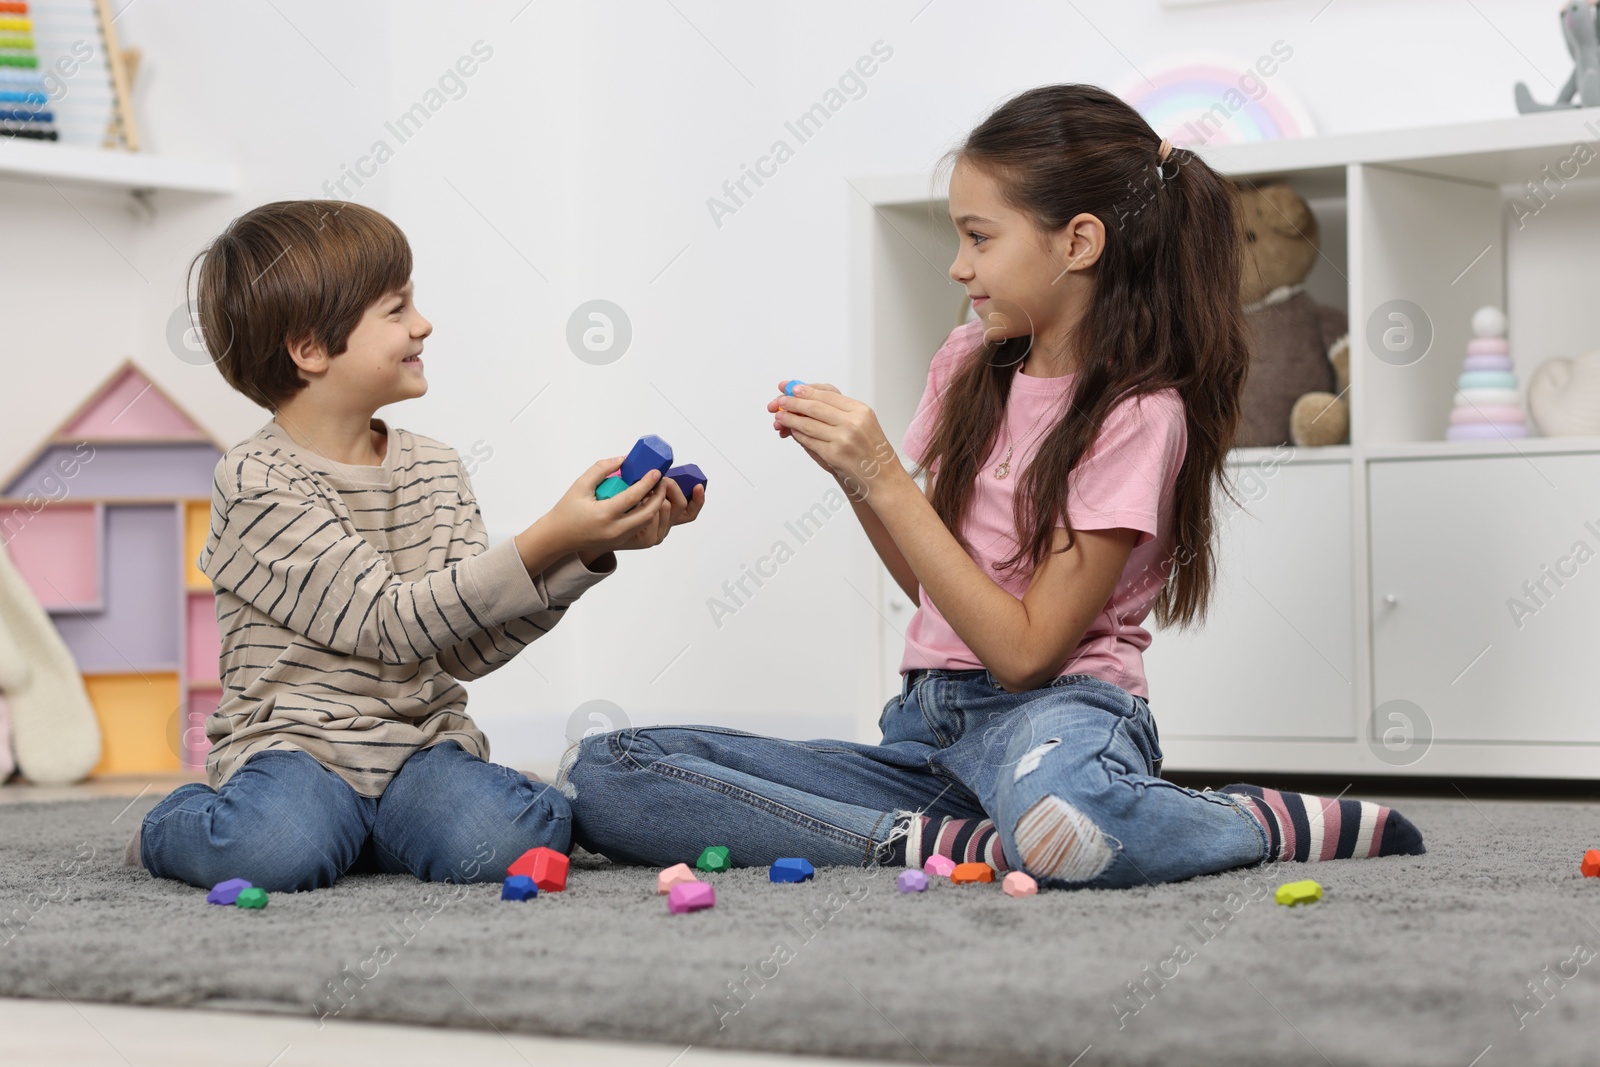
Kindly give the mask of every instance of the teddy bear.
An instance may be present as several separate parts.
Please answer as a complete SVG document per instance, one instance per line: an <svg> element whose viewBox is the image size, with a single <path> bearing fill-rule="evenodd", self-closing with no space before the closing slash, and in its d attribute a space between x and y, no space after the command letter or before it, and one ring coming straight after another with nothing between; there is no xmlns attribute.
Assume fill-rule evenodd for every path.
<svg viewBox="0 0 1600 1067"><path fill-rule="evenodd" d="M1287 182L1275 182L1240 188L1245 243L1241 295L1251 327L1251 360L1241 399L1242 415L1237 447L1291 445L1311 447L1344 443L1348 437L1349 414L1347 401L1349 339L1345 312L1318 303L1305 292L1303 283L1317 259L1320 235L1317 219L1307 203Z"/></svg>

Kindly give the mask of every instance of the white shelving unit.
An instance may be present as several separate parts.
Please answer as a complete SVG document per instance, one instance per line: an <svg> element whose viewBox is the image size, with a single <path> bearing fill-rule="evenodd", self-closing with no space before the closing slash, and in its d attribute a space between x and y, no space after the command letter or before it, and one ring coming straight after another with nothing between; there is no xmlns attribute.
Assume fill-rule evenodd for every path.
<svg viewBox="0 0 1600 1067"><path fill-rule="evenodd" d="M118 189L139 193L162 190L206 194L226 194L238 191L238 171L230 164L176 160L145 154L44 142L0 139L0 179L57 182L79 186Z"/></svg>
<svg viewBox="0 0 1600 1067"><path fill-rule="evenodd" d="M1145 665L1169 770L1600 778L1600 531L1600 437L1467 443L1442 439L1475 309L1493 303L1507 310L1511 353L1523 387L1542 361L1600 349L1593 280L1600 275L1600 159L1575 165L1576 144L1600 158L1600 108L1439 127L1219 147L1201 152L1211 165L1240 181L1288 180L1306 197L1321 222L1324 252L1306 285L1318 300L1347 310L1352 330L1351 444L1314 450L1238 449L1229 460L1245 510L1226 515L1216 596L1206 626L1192 633L1155 629ZM927 176L853 179L852 210L855 342L884 426L896 440L909 423L933 352L956 321L963 293L945 274L956 247L943 190ZM1403 367L1378 359L1367 339L1368 320L1389 300L1410 300L1430 321L1434 338L1424 357ZM883 575L880 654L886 683L895 678L909 604ZM1580 540L1597 559L1579 564L1573 552ZM862 736L875 739L876 712L861 722ZM1523 585L1544 582L1536 605ZM1535 609L1513 613L1513 597Z"/></svg>

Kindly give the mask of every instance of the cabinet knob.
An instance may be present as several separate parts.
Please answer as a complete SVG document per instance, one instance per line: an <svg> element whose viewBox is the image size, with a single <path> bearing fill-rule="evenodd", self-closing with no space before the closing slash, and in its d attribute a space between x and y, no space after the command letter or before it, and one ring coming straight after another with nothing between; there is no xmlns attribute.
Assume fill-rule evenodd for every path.
<svg viewBox="0 0 1600 1067"><path fill-rule="evenodd" d="M1385 594L1384 602L1389 605L1393 605L1398 602L1398 598L1394 593Z"/></svg>

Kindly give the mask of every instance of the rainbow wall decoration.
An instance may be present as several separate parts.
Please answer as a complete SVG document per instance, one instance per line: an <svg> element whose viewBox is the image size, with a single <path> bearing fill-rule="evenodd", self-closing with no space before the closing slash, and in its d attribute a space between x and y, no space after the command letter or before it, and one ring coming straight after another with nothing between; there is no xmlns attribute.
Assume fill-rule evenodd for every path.
<svg viewBox="0 0 1600 1067"><path fill-rule="evenodd" d="M1267 53L1252 62L1213 55L1190 55L1156 70L1146 66L1144 76L1135 75L1111 89L1144 116L1154 130L1180 147L1196 149L1206 145L1230 144L1302 137L1315 134L1315 124L1308 111L1287 87L1282 69L1286 56Z"/></svg>

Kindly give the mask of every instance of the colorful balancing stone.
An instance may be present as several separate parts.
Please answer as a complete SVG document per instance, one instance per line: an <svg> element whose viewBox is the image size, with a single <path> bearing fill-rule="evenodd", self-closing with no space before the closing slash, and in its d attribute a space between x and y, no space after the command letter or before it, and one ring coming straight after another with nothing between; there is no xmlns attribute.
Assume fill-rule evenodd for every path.
<svg viewBox="0 0 1600 1067"><path fill-rule="evenodd" d="M796 883L814 879L814 867L809 861L802 858L780 858L771 865L769 872L769 880L774 883Z"/></svg>
<svg viewBox="0 0 1600 1067"><path fill-rule="evenodd" d="M927 859L923 866L924 872L931 876L948 878L955 870L957 865L950 859L941 855L935 855Z"/></svg>
<svg viewBox="0 0 1600 1067"><path fill-rule="evenodd" d="M677 482L686 499L692 501L695 485L703 486L707 484L707 478L696 464L687 464L673 467L666 471L664 477L672 479Z"/></svg>
<svg viewBox="0 0 1600 1067"><path fill-rule="evenodd" d="M507 868L507 875L524 875L530 877L541 892L560 892L565 889L569 866L569 858L560 852L544 847L537 847L526 852Z"/></svg>
<svg viewBox="0 0 1600 1067"><path fill-rule="evenodd" d="M903 871L897 876L896 883L897 890L902 893L919 893L927 890L929 883L928 877L924 872L913 869L908 869Z"/></svg>
<svg viewBox="0 0 1600 1067"><path fill-rule="evenodd" d="M241 890L235 903L237 907L247 909L264 909L268 902L268 893L263 889L252 887Z"/></svg>
<svg viewBox="0 0 1600 1067"><path fill-rule="evenodd" d="M519 874L510 876L505 879L502 887L501 900L518 901L524 901L535 898L540 890L531 877Z"/></svg>
<svg viewBox="0 0 1600 1067"><path fill-rule="evenodd" d="M1591 849L1586 852L1580 864L1581 873L1586 877L1600 877L1600 849Z"/></svg>
<svg viewBox="0 0 1600 1067"><path fill-rule="evenodd" d="M673 886L668 893L669 911L674 914L683 914L688 912L710 908L715 905L715 888L709 884L696 881L691 883L681 883Z"/></svg>
<svg viewBox="0 0 1600 1067"><path fill-rule="evenodd" d="M628 483L621 478L616 476L605 478L597 488L595 496L597 500L609 500L628 488Z"/></svg>
<svg viewBox="0 0 1600 1067"><path fill-rule="evenodd" d="M251 883L243 879L230 879L219 883L210 890L207 896L207 903L214 905L234 905L242 891L253 887Z"/></svg>
<svg viewBox="0 0 1600 1067"><path fill-rule="evenodd" d="M657 884L657 895L667 895L673 886L680 884L696 882L700 881L686 863L678 863L659 872Z"/></svg>
<svg viewBox="0 0 1600 1067"><path fill-rule="evenodd" d="M657 435L646 435L638 440L622 464L621 477L630 486L636 483L651 469L664 472L672 466L673 452L670 445Z"/></svg>
<svg viewBox="0 0 1600 1067"><path fill-rule="evenodd" d="M1315 880L1307 879L1283 884L1275 892L1275 900L1277 904L1289 906L1313 903L1322 899L1322 887Z"/></svg>
<svg viewBox="0 0 1600 1067"><path fill-rule="evenodd" d="M1011 871L1004 877L1002 888L1004 893L1015 898L1031 896L1038 894L1038 884L1032 877L1021 871Z"/></svg>
<svg viewBox="0 0 1600 1067"><path fill-rule="evenodd" d="M978 862L958 864L950 875L951 880L957 884L993 883L995 870L986 863Z"/></svg>
<svg viewBox="0 0 1600 1067"><path fill-rule="evenodd" d="M706 848L697 859L696 865L699 870L709 872L719 872L731 869L731 862L729 850L726 846L712 846Z"/></svg>

